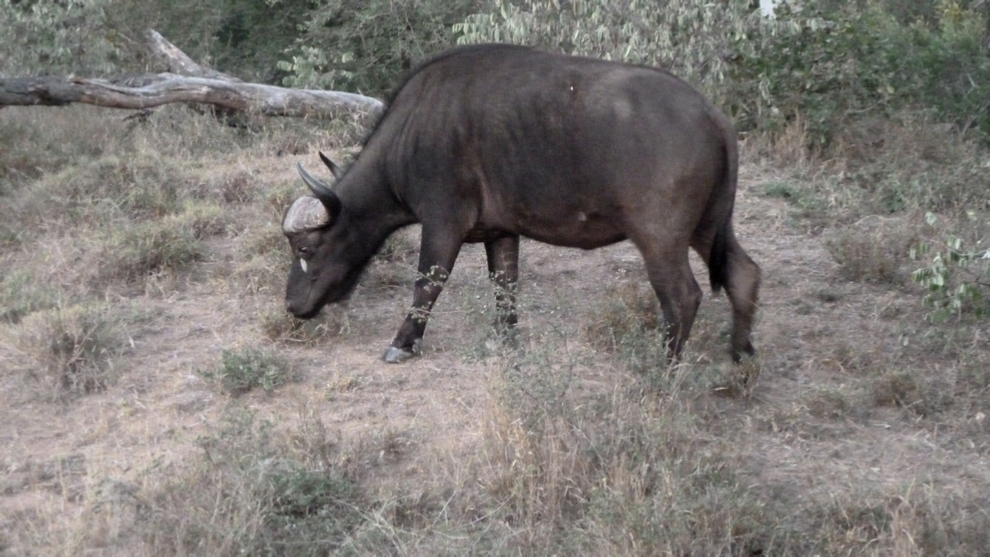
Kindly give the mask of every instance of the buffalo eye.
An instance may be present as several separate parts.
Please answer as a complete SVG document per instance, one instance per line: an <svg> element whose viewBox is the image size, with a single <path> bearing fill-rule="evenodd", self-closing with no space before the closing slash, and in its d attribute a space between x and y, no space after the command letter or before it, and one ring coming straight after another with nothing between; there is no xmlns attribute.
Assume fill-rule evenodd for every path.
<svg viewBox="0 0 990 557"><path fill-rule="evenodd" d="M299 253L301 257L304 256L309 255L311 252L310 248L303 246L298 249Z"/></svg>

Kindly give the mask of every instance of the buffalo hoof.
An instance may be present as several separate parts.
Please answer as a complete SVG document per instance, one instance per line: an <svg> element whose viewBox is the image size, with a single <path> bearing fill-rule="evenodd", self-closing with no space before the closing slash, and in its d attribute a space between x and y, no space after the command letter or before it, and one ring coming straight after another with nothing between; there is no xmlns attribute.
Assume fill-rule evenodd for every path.
<svg viewBox="0 0 990 557"><path fill-rule="evenodd" d="M503 347L511 349L517 349L519 346L519 334L518 330L514 328L495 328L495 337L500 341Z"/></svg>
<svg viewBox="0 0 990 557"><path fill-rule="evenodd" d="M421 344L418 340L414 345L412 349L399 347L390 346L384 353L382 358L384 362L391 363L402 363L422 353L420 348Z"/></svg>

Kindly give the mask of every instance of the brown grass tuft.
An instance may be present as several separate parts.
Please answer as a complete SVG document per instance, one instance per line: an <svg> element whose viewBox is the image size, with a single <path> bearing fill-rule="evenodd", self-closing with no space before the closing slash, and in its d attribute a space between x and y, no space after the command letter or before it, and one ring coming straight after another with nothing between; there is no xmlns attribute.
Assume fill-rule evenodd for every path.
<svg viewBox="0 0 990 557"><path fill-rule="evenodd" d="M825 244L833 258L839 265L841 275L850 280L894 284L904 284L909 273L904 267L908 261L911 249L920 240L918 219L906 218L884 218L877 216L871 216L827 234L825 240Z"/></svg>
<svg viewBox="0 0 990 557"><path fill-rule="evenodd" d="M123 319L106 306L71 306L36 312L27 316L19 326L18 347L35 363L28 372L42 383L53 399L66 394L83 394L104 391L119 375L114 365L127 346L126 326Z"/></svg>

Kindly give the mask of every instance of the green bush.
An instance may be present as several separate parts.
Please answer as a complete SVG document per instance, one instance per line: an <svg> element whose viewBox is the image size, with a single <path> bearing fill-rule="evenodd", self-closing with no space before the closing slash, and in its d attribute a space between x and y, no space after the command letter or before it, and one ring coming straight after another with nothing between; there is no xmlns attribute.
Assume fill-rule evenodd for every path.
<svg viewBox="0 0 990 557"><path fill-rule="evenodd" d="M981 238L968 243L960 236L941 230L942 241L934 250L931 244L922 243L911 251L911 258L925 261L924 266L912 272L911 279L926 289L924 301L931 309L928 318L936 322L943 321L952 316L969 313L982 317L990 314L990 270L990 250L987 246L987 238ZM940 220L930 212L925 218L930 226L938 226ZM972 219L979 218L971 211L967 218Z"/></svg>
<svg viewBox="0 0 990 557"><path fill-rule="evenodd" d="M525 0L521 2L498 0L494 12L474 14L454 26L460 44L502 42L529 45L567 53L663 67L692 83L719 101L725 77L729 74L730 48L733 42L745 39L754 16L746 1L711 2L700 0L670 0L658 2L624 2L580 1L561 3L554 0Z"/></svg>
<svg viewBox="0 0 990 557"><path fill-rule="evenodd" d="M456 0L452 1L430 0L318 0L307 12L294 47L287 51L288 59L279 62L279 68L289 74L282 79L286 86L346 89L379 96L391 90L415 63L453 44L451 26L473 11L489 3L482 0Z"/></svg>
<svg viewBox="0 0 990 557"><path fill-rule="evenodd" d="M299 27L306 24L312 4L309 0L156 0L152 2L130 0L124 4L131 10L126 19L141 21L142 27L151 26L159 31L196 61L247 80L276 83L280 74L276 66L284 50L292 45L298 34Z"/></svg>
<svg viewBox="0 0 990 557"><path fill-rule="evenodd" d="M120 69L123 39L119 34L107 32L108 12L113 3L109 0L41 0L26 2L15 0L0 0L0 75L48 75L75 72L90 75L113 73Z"/></svg>
<svg viewBox="0 0 990 557"><path fill-rule="evenodd" d="M269 392L289 381L292 374L289 364L275 354L252 349L223 350L219 364L213 368L197 371L207 379L216 380L224 391L235 396L245 393L257 387Z"/></svg>
<svg viewBox="0 0 990 557"><path fill-rule="evenodd" d="M990 61L982 47L985 31L983 17L951 0L938 3L937 24L931 25L922 20L902 22L882 3L848 4L830 10L815 4L792 14L783 9L775 20L765 20L749 28L748 35L735 37L735 60L731 71L732 110L741 129L779 129L785 123L801 116L806 121L809 147L827 147L847 123L873 117L896 118L904 112L920 111L964 129L972 127L990 138L990 102Z"/></svg>

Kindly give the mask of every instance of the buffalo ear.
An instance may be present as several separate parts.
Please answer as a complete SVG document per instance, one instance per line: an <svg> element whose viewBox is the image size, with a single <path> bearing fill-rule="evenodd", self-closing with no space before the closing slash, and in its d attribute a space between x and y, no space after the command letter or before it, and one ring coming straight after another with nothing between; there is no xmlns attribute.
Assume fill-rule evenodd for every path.
<svg viewBox="0 0 990 557"><path fill-rule="evenodd" d="M343 176L343 170L340 166L335 163L327 156L321 151L318 151L319 155L324 164L328 167L333 176L339 181Z"/></svg>
<svg viewBox="0 0 990 557"><path fill-rule="evenodd" d="M325 206L330 218L330 222L334 221L342 210L342 204L338 196L328 186L312 176L304 169L301 163L297 163L297 168L302 178L314 195Z"/></svg>

